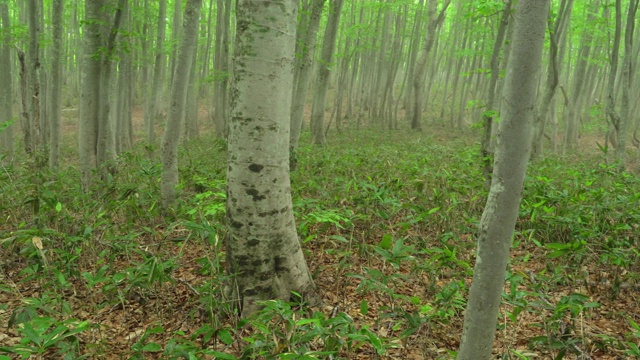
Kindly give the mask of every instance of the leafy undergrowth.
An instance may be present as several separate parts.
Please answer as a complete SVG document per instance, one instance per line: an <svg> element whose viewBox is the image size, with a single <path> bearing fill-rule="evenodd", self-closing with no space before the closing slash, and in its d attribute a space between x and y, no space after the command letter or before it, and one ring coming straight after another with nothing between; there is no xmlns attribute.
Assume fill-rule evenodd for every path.
<svg viewBox="0 0 640 360"><path fill-rule="evenodd" d="M319 308L308 308L297 303L266 302L263 311L246 320L236 318L232 299L224 299L224 175L225 145L210 139L196 140L181 155L182 201L172 214L162 214L158 206L160 165L141 148L120 158L119 171L90 196L81 193L77 170L70 166L57 175L34 171L35 163L1 169L0 176L0 260L0 327L0 358L134 359L454 359L474 261L474 235L486 196L475 147L462 138L443 141L424 134L362 132L334 136L326 148L304 147L299 150L299 169L291 176L299 234L324 302ZM640 314L637 310L640 228L640 179L604 164L599 154L585 154L569 159L548 158L530 166L505 287L495 348L496 359L619 359L639 356Z"/></svg>

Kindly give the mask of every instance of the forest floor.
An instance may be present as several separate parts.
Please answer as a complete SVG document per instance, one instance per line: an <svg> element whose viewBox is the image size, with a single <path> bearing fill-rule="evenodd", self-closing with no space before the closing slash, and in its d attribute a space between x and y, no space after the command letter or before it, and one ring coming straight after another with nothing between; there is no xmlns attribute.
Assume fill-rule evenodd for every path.
<svg viewBox="0 0 640 360"><path fill-rule="evenodd" d="M363 130L329 134L329 143L322 149L303 144L299 153L299 169L291 175L298 232L324 304L310 308L293 303L267 302L262 312L246 320L237 319L230 301L224 298L224 206L225 144L207 135L192 141L181 151L181 203L172 215L158 210L160 164L141 145L121 158L117 174L91 197L82 193L75 164L73 116L65 120L65 165L59 176L33 171L32 163L1 168L0 181L3 202L0 206L0 340L0 359L182 359L453 359L459 345L464 311L474 264L474 234L487 196L477 158L479 134L470 130L453 132L442 125L428 124L423 132ZM622 174L606 162L594 134L581 137L580 152L566 156L551 155L530 165L507 276L494 349L495 359L626 359L640 356L640 312L638 308L640 269L640 185L637 148L630 154L631 170ZM141 134L140 113L136 113L136 133Z"/></svg>

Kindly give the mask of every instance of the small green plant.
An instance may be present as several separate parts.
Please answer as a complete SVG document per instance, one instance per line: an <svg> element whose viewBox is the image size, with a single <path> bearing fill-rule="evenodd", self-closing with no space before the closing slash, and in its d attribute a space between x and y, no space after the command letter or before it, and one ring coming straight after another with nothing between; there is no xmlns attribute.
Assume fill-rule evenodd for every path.
<svg viewBox="0 0 640 360"><path fill-rule="evenodd" d="M357 328L352 318L345 313L340 312L333 317L327 318L322 312L314 312L311 317L305 317L289 303L281 301L268 301L263 303L264 308L249 318L241 321L239 326L249 325L253 330L251 336L242 340L247 344L244 349L242 358L285 359L315 359L343 355L348 358L358 349L366 344L371 345L378 354L384 354L388 345L375 333L366 327Z"/></svg>
<svg viewBox="0 0 640 360"><path fill-rule="evenodd" d="M79 343L76 335L90 328L91 326L90 321L80 321L75 319L71 319L60 321L52 317L34 317L25 321L16 323L17 330L22 337L18 345L4 347L0 347L0 352L3 352L16 355L23 359L31 358L33 356L41 357L52 349L57 348L56 354L63 359L83 359L87 356L76 357L76 353L78 349Z"/></svg>

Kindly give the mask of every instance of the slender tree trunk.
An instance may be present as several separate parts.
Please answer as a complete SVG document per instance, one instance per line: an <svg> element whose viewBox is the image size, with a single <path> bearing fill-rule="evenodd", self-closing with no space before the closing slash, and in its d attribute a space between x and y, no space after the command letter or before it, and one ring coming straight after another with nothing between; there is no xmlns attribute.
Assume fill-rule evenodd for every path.
<svg viewBox="0 0 640 360"><path fill-rule="evenodd" d="M565 132L564 147L565 151L570 151L574 149L577 143L580 118L583 109L580 107L585 91L585 85L588 63L592 47L593 34L590 30L586 29L581 38L580 49L578 55L577 64L574 73L574 83L567 112L565 118L566 128ZM587 23L593 22L595 17L593 9L598 6L598 0L592 0L588 10Z"/></svg>
<svg viewBox="0 0 640 360"><path fill-rule="evenodd" d="M13 116L13 94L12 73L11 44L10 19L8 5L6 1L0 1L0 20L1 24L0 31L4 36L0 41L0 83L4 85L0 87L0 141L2 145L0 149L1 152L0 157L5 156L4 160L10 163L13 159L14 149L14 126L15 120Z"/></svg>
<svg viewBox="0 0 640 360"><path fill-rule="evenodd" d="M226 138L228 131L228 117L229 99L228 95L229 79L229 32L230 22L231 0L218 0L215 41L214 70L214 79L215 83L214 90L215 100L214 117L215 131L217 136Z"/></svg>
<svg viewBox="0 0 640 360"><path fill-rule="evenodd" d="M64 0L54 0L52 4L53 16L53 40L51 66L51 76L50 80L51 94L49 101L50 108L49 113L50 128L49 151L49 165L50 169L55 170L58 168L59 162L60 130L61 107L62 103L62 54L63 50L62 31L63 12Z"/></svg>
<svg viewBox="0 0 640 360"><path fill-rule="evenodd" d="M305 301L317 303L316 289L302 252L293 214L289 170L289 136L297 6L297 1L284 1L277 6L263 0L238 0L237 13L237 31L233 87L234 99L229 133L227 187L227 222L229 227L226 240L228 272L234 276L235 283L231 291L240 302L242 316L248 316L259 308L257 301L272 299L289 300L293 291L303 296Z"/></svg>
<svg viewBox="0 0 640 360"><path fill-rule="evenodd" d="M309 84L314 61L313 56L315 51L318 28L324 5L327 0L312 0L310 12L305 32L298 35L300 39L298 47L299 49L296 72L297 75L294 84L291 114L290 147L291 171L295 170L297 166L297 158L296 153L299 143L299 139L304 119L304 111Z"/></svg>
<svg viewBox="0 0 640 360"><path fill-rule="evenodd" d="M559 83L560 71L563 59L559 50L559 44L565 37L564 35L567 27L572 9L573 0L563 0L560 5L559 13L557 18L553 27L549 27L550 39L549 64L544 94L539 105L534 124L534 132L532 148L532 160L542 156L543 148L543 142L545 133L546 121L550 106L553 100Z"/></svg>
<svg viewBox="0 0 640 360"><path fill-rule="evenodd" d="M149 113L145 115L145 121L147 128L147 141L150 145L155 143L155 123L157 119L161 117L160 113L161 109L159 104L162 102L166 67L166 56L164 47L164 43L166 31L166 0L159 0L159 5L158 22L156 44L156 52L151 92L148 96L152 99L149 108Z"/></svg>
<svg viewBox="0 0 640 360"><path fill-rule="evenodd" d="M324 144L326 140L324 128L324 122L326 99L330 77L330 68L332 64L339 22L342 8L344 0L330 0L331 3L329 16L323 40L322 51L321 57L319 61L311 118L312 136L312 142L315 144Z"/></svg>
<svg viewBox="0 0 640 360"><path fill-rule="evenodd" d="M486 110L483 114L483 122L484 130L481 145L482 149L481 154L483 166L483 174L485 179L487 189L490 187L492 170L491 161L492 150L491 147L491 139L494 116L498 113L495 104L497 82L499 77L500 69L500 52L503 45L510 16L511 16L512 1L508 0L505 4L499 26L490 63L491 75L488 93L489 93L489 98L486 105Z"/></svg>
<svg viewBox="0 0 640 360"><path fill-rule="evenodd" d="M635 18L638 6L638 0L630 0L627 15L625 34L625 54L623 59L622 78L622 89L621 110L618 135L618 146L615 153L618 166L623 170L626 165L626 145L630 124L630 113L629 108L631 87L634 76L632 59L633 57L633 38L635 26Z"/></svg>
<svg viewBox="0 0 640 360"><path fill-rule="evenodd" d="M100 76L101 60L98 55L101 45L101 33L100 24L102 20L100 14L101 0L85 0L85 19L83 33L84 38L81 73L81 97L79 105L79 146L80 166L83 186L86 192L90 187L92 182L92 171L97 167L96 156L96 149L98 126L100 91Z"/></svg>
<svg viewBox="0 0 640 360"><path fill-rule="evenodd" d="M466 311L460 348L457 359L462 360L491 360L499 308L512 238L521 200L531 141L537 79L541 60L545 29L549 6L549 0L536 0L518 2L511 60L507 69L501 119L491 188L479 227L478 236L478 248L473 280Z"/></svg>
<svg viewBox="0 0 640 360"><path fill-rule="evenodd" d="M187 96L189 80L195 50L197 43L197 33L202 0L187 0L184 16L185 29L178 50L173 84L171 89L169 110L169 114L162 141L162 160L163 168L161 178L161 188L162 206L166 210L175 204L175 188L178 182L178 147Z"/></svg>
<svg viewBox="0 0 640 360"><path fill-rule="evenodd" d="M418 58L415 70L413 83L414 91L414 105L412 115L411 128L420 132L422 128L423 91L425 83L425 75L428 57L434 42L438 28L444 19L445 12L451 1L452 0L448 0L444 3L439 15L436 16L437 4L437 0L428 0L427 8L428 20L426 36L423 42L421 53Z"/></svg>
<svg viewBox="0 0 640 360"><path fill-rule="evenodd" d="M621 39L622 25L622 19L621 0L615 0L615 25L614 40L610 56L610 70L607 85L607 97L605 105L605 109L609 126L608 132L606 138L614 147L617 147L617 135L619 130L620 120L620 114L616 111L615 90L615 85L618 74L619 58L619 51Z"/></svg>
<svg viewBox="0 0 640 360"><path fill-rule="evenodd" d="M39 21L37 0L28 0L29 47L27 53L27 57L28 111L28 125L29 137L25 136L25 141L29 140L29 144L25 144L27 153L31 154L39 150L41 145L43 144L40 114L40 80L39 76L40 70L39 43L40 25Z"/></svg>

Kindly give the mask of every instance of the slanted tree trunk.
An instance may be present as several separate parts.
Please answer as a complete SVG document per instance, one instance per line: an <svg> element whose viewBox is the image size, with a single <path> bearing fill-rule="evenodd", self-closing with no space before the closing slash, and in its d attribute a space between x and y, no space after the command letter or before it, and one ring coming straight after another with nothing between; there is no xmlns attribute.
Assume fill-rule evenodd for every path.
<svg viewBox="0 0 640 360"><path fill-rule="evenodd" d="M242 316L247 316L258 309L257 301L272 299L290 300L292 290L302 295L305 301L317 302L316 291L301 248L293 215L289 169L289 138L297 1L288 0L277 4L261 0L238 0L236 50L234 60L233 102L228 147L227 200L226 206L228 230L226 241L228 273L234 276L234 283L230 291L240 304Z"/></svg>
<svg viewBox="0 0 640 360"><path fill-rule="evenodd" d="M61 108L62 102L62 41L62 20L64 0L54 0L52 4L53 40L51 66L51 72L50 85L51 91L49 101L50 110L49 111L50 130L49 147L49 166L51 170L57 170L59 163L60 129Z"/></svg>
<svg viewBox="0 0 640 360"><path fill-rule="evenodd" d="M182 120L185 114L185 105L187 98L189 79L195 50L197 43L197 33L202 0L187 0L184 16L184 22L185 26L178 50L175 69L174 80L171 88L169 112L162 142L162 160L163 168L161 178L161 190L162 206L166 210L175 204L175 190L178 180L178 149L179 139L182 127Z"/></svg>
<svg viewBox="0 0 640 360"><path fill-rule="evenodd" d="M439 15L436 16L437 4L437 0L428 0L427 9L428 19L427 30L420 54L419 54L414 72L413 83L414 103L412 113L411 128L421 132L422 124L423 92L425 85L425 74L427 66L427 61L434 42L437 30L444 19L445 12L451 1L452 0L448 0L444 3Z"/></svg>
<svg viewBox="0 0 640 360"><path fill-rule="evenodd" d="M13 160L14 148L14 137L13 130L15 126L11 125L15 122L13 116L13 96L12 73L10 19L8 5L6 1L0 1L0 20L1 24L0 31L4 36L0 41L0 84L4 84L0 88L0 134L1 150L0 159L3 155L5 161L9 162Z"/></svg>
<svg viewBox="0 0 640 360"><path fill-rule="evenodd" d="M542 156L547 116L550 107L553 100L559 83L560 71L563 59L559 50L559 44L565 37L564 35L567 27L572 9L573 0L562 0L557 18L553 26L549 26L550 42L548 72L543 95L539 105L534 123L534 133L532 145L532 160Z"/></svg>
<svg viewBox="0 0 640 360"><path fill-rule="evenodd" d="M291 171L295 170L297 166L297 161L296 151L298 147L301 130L304 119L304 109L311 76L311 71L313 67L313 56L316 45L317 33L323 8L326 0L312 0L310 14L308 18L303 17L300 19L307 19L307 25L304 32L298 34L298 48L299 48L296 71L297 75L294 85L291 114L290 149L291 155Z"/></svg>
<svg viewBox="0 0 640 360"><path fill-rule="evenodd" d="M490 63L491 75L488 93L489 97L486 105L486 109L483 115L483 122L484 130L481 145L481 154L483 166L483 174L485 178L487 189L490 186L492 169L491 166L492 151L491 146L491 138L494 118L498 113L495 102L497 82L499 77L500 67L500 55L502 46L504 42L507 26L511 15L512 1L508 0L505 4L499 26Z"/></svg>
<svg viewBox="0 0 640 360"><path fill-rule="evenodd" d="M329 16L323 39L322 51L318 66L318 70L311 116L312 140L313 144L324 144L326 140L324 128L324 123L326 99L330 77L330 70L332 63L341 11L344 0L331 0Z"/></svg>
<svg viewBox="0 0 640 360"><path fill-rule="evenodd" d="M478 230L478 247L473 279L464 320L463 331L457 360L491 360L499 309L512 238L522 196L524 180L530 150L537 81L540 65L546 24L549 8L549 0L519 1L517 8L516 20L512 43L511 57L507 69L497 144L491 188Z"/></svg>

